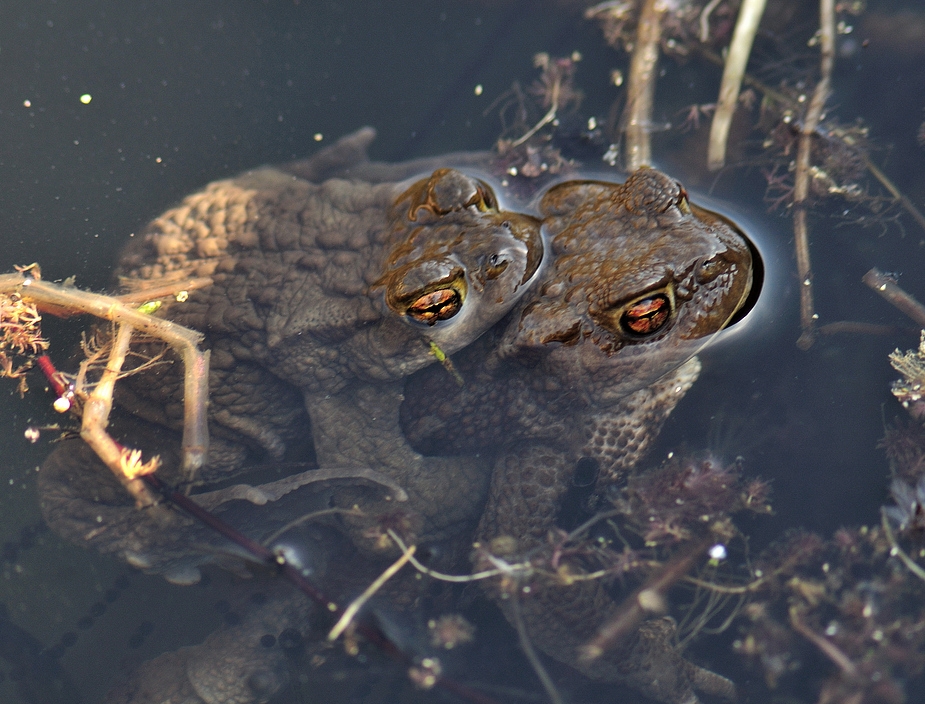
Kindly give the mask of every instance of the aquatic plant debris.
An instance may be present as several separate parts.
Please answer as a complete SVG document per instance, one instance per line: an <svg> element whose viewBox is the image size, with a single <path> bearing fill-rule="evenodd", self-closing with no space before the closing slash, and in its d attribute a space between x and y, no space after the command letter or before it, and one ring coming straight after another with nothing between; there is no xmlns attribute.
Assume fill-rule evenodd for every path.
<svg viewBox="0 0 925 704"><path fill-rule="evenodd" d="M176 349L183 360L187 376L185 390L187 396L182 445L184 471L191 477L201 466L207 453L208 437L205 416L207 400L208 366L209 353L198 348L202 335L171 322L148 315L111 297L82 291L72 286L65 286L43 281L37 264L22 268L19 273L0 276L0 294L5 296L4 318L11 323L22 320L22 304L36 311L43 309L55 315L89 314L112 322L118 327L108 351L108 360L99 378L91 382L86 375L86 363L74 380L74 388L58 396L69 401L65 410L72 409L71 398L80 399L81 435L140 505L151 505L155 501L143 484L125 474L126 461L121 447L106 432L115 382L121 373L133 332L137 330L156 338L162 339ZM39 364L57 391L63 383L48 358ZM32 345L21 349L34 353L46 350L47 346L33 341ZM29 333L35 341L37 328L33 327ZM32 315L34 327L41 321Z"/></svg>

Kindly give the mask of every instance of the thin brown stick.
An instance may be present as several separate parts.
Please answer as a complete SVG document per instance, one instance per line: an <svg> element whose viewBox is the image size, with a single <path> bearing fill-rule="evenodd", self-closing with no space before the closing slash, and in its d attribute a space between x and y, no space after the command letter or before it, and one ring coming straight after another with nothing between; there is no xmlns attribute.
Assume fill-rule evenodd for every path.
<svg viewBox="0 0 925 704"><path fill-rule="evenodd" d="M725 63L717 105L712 121L708 151L708 169L717 170L724 167L728 137L746 67L756 33L766 5L766 0L743 0ZM702 36L701 41L707 41Z"/></svg>
<svg viewBox="0 0 925 704"><path fill-rule="evenodd" d="M538 656L529 637L520 608L519 595L516 590L510 597L510 609L518 636L520 646L547 694L552 704L564 704L562 697Z"/></svg>
<svg viewBox="0 0 925 704"><path fill-rule="evenodd" d="M105 431L111 410L114 385L120 374L131 339L133 330L129 325L119 324L106 366L100 378L85 401L82 414L81 437L121 482L123 486L136 500L139 506L150 506L156 503L156 499L144 482L137 476L131 477L122 469L127 457L125 448L114 441ZM139 455L135 460L140 461Z"/></svg>
<svg viewBox="0 0 925 704"><path fill-rule="evenodd" d="M925 230L925 215L899 189L880 168L873 163L867 155L862 153L861 157L868 171L884 186L904 210ZM755 89L764 95L783 105L790 107L792 111L797 111L801 105L790 97L760 81L748 74L743 77L743 83ZM707 60L719 66L724 66L722 57L705 47L695 45L694 50Z"/></svg>
<svg viewBox="0 0 925 704"><path fill-rule="evenodd" d="M393 576L410 560L416 550L416 546L411 546L405 550L401 556L378 577L345 609L335 625L328 634L328 641L334 642L345 631L364 604Z"/></svg>
<svg viewBox="0 0 925 704"><path fill-rule="evenodd" d="M202 334L166 320L149 315L110 297L40 280L26 273L0 275L0 291L18 291L23 297L55 311L84 313L125 325L164 341L176 350L184 362L184 425L182 439L182 470L191 477L204 463L208 448L208 432L206 418L206 410L208 403L208 375L209 351L201 351L198 346L204 338Z"/></svg>
<svg viewBox="0 0 925 704"><path fill-rule="evenodd" d="M707 536L666 563L663 568L621 603L613 617L599 629L597 635L581 648L581 659L586 662L596 660L607 650L613 647L629 634L635 631L639 624L655 611L654 605L663 603L665 593L691 569L713 542L713 536Z"/></svg>
<svg viewBox="0 0 925 704"><path fill-rule="evenodd" d="M908 197L904 195L880 169L871 161L867 155L863 155L863 159L865 166L870 172L890 193L913 218L922 229L925 230L925 216L916 207Z"/></svg>
<svg viewBox="0 0 925 704"><path fill-rule="evenodd" d="M631 171L651 163L651 131L653 106L663 17L666 11L665 3L660 0L644 0L638 23L635 47L632 58L627 83L627 102L623 119L625 142L626 168Z"/></svg>
<svg viewBox="0 0 925 704"><path fill-rule="evenodd" d="M857 669L851 659L832 643L816 633L802 621L796 607L790 607L790 622L792 627L815 646L843 671L846 676L853 677L857 674Z"/></svg>
<svg viewBox="0 0 925 704"><path fill-rule="evenodd" d="M863 282L913 320L925 330L925 307L913 297L898 286L893 278L876 268L873 268L863 276Z"/></svg>
<svg viewBox="0 0 925 704"><path fill-rule="evenodd" d="M812 282L813 276L811 267L806 202L808 198L811 176L811 151L812 141L822 117L826 101L830 92L831 76L834 64L835 19L834 14L834 0L820 0L820 79L812 95L801 130L796 159L793 203L794 207L794 230L796 255L800 288L801 334L797 342L799 348L805 350L812 346L816 332L815 328L818 319L814 307Z"/></svg>

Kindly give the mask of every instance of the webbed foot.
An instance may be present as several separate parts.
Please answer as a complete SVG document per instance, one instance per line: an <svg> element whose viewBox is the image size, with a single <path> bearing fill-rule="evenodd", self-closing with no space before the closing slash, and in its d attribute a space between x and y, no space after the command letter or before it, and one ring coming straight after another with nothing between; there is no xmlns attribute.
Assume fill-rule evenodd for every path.
<svg viewBox="0 0 925 704"><path fill-rule="evenodd" d="M290 666L286 649L286 638L278 637L284 633L306 633L308 629L309 603L303 595L291 591L288 595L277 594L263 606L247 614L240 624L222 629L210 635L203 643L163 654L144 663L131 674L127 680L110 691L104 704L266 704L288 684Z"/></svg>

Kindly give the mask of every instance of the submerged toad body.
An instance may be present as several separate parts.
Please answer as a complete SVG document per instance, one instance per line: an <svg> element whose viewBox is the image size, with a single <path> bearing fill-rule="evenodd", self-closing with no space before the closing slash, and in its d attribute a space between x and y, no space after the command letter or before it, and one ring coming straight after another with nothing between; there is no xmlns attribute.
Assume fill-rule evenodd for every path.
<svg viewBox="0 0 925 704"><path fill-rule="evenodd" d="M679 185L656 171L643 170L623 184L572 182L553 187L542 200L542 213L554 251L544 270L508 317L454 359L467 384L461 389L442 368L415 378L405 386L404 425L408 437L427 457L402 449L422 466L437 467L445 460L444 473L409 475L443 503L471 505L474 492L465 465L452 457L434 456L490 449L494 467L489 500L478 530L480 540L513 535L520 553L544 543L579 458L589 457L600 464L599 484L606 484L634 465L699 371L693 355L742 308L752 286L752 253L745 238L725 220L691 205ZM578 583L568 590L553 589L537 580L532 598L521 600L521 611L532 639L547 652L595 677L624 680L657 700L674 704L693 702L693 686L724 694L727 682L684 661L669 643L671 632L664 621L648 621L631 640L590 668L580 664L576 651L615 607L598 582ZM223 701L221 694L236 688L245 692L241 701L266 701L267 695L253 692L247 669L217 668L221 682L193 674L187 663L178 670L203 701ZM440 284L414 298L424 326L453 308L457 287ZM257 631L229 639L219 661L258 663L267 658ZM277 629L303 620L304 601L299 595L287 606L276 602L267 607L284 616ZM368 411L360 393L353 429L378 424L377 410ZM389 388L389 403L397 402L399 381L364 383L364 387ZM212 344L218 351L234 337L215 334ZM136 694L126 701L143 704L164 699ZM272 508L289 511L289 519L301 513L279 501ZM254 367L265 371L268 355L255 357ZM162 680L156 665L144 681ZM331 456L341 457L334 442ZM357 389L356 380L342 388Z"/></svg>
<svg viewBox="0 0 925 704"><path fill-rule="evenodd" d="M439 539L475 519L487 488L488 474L477 460L422 457L407 446L397 425L402 378L435 361L435 348L451 354L473 341L512 308L535 277L543 254L538 219L501 210L489 185L454 169L438 168L422 178L405 179L411 165L377 166L363 161L372 130L364 130L305 162L259 169L210 185L156 219L128 245L120 261L120 283L131 290L182 288L189 277L209 277L208 286L189 291L188 300L168 303L160 314L206 334L204 346L211 350L209 425L213 440L201 485L223 478L228 469L257 461L314 458L322 468L372 468L408 496L401 509L414 517L420 539ZM135 564L157 571L171 551L138 526L129 537L119 521L93 526L94 506L80 513L66 490L67 476L53 483L76 460L66 451L57 453L42 500L47 519L64 533L78 537L92 536L95 546L122 554ZM118 383L117 400L134 413L162 427L181 427L183 380L176 365L162 365ZM358 493L344 488L331 501L348 508L358 501ZM335 177L349 167L375 176ZM174 572L176 581L191 581L197 575ZM372 515L383 508L359 501ZM125 522L144 523L142 514Z"/></svg>
<svg viewBox="0 0 925 704"><path fill-rule="evenodd" d="M410 379L402 414L409 441L424 451L479 451L496 456L488 503L477 531L483 546L502 536L517 549L504 557L514 559L545 546L577 467L596 471L597 492L622 479L638 462L673 409L700 371L695 353L742 310L751 293L756 259L746 237L725 218L692 205L681 185L653 169L641 169L622 184L569 181L547 191L540 206L553 249L542 278L505 322L455 359L466 384L461 389L426 371ZM581 660L580 649L617 608L599 581L579 581L566 588L538 576L528 595L519 597L520 611L532 640L546 652L597 679L623 680L656 700L676 704L695 702L694 688L729 696L732 684L685 661L672 645L673 627L665 620L646 621L627 643L592 663ZM501 599L502 608L511 616L510 600Z"/></svg>

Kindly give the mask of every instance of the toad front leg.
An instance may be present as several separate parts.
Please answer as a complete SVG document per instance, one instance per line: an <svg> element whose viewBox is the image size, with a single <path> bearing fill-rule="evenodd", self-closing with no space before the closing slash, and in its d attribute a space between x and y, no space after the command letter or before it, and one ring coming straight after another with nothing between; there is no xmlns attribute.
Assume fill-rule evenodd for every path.
<svg viewBox="0 0 925 704"><path fill-rule="evenodd" d="M487 494L490 472L486 462L477 456L453 457L426 457L411 450L402 434L396 411L402 400L402 382L373 385L356 382L336 393L305 393L305 401L311 420L317 458L321 468L345 468L370 467L399 484L408 494L407 502L370 501L346 489L335 493L333 501L346 510L357 504L366 515L361 519L350 518L355 539L374 549L374 542L359 536L376 534L375 528L391 517L403 514L418 541L441 540L450 537L475 523Z"/></svg>
<svg viewBox="0 0 925 704"><path fill-rule="evenodd" d="M677 403L699 374L700 366L696 358L651 385L628 396L606 414L588 419L588 438L571 444L564 438L562 444L529 440L511 448L496 461L487 504L477 532L480 544L489 549L516 545L513 551L500 557L518 563L526 556L536 559L549 549L549 534L554 530L564 496L571 485L578 458L590 458L600 466L598 485L619 481L637 465ZM540 561L523 581L497 585L490 590L506 615L515 625L519 616L530 640L543 651L596 680L624 682L652 699L667 704L693 704L698 701L695 689L732 700L736 690L729 680L686 661L675 644L675 621L670 618L647 618L615 648L590 661L582 657L583 649L597 634L600 626L616 617L620 609L600 580L559 580L551 563Z"/></svg>
<svg viewBox="0 0 925 704"><path fill-rule="evenodd" d="M675 643L675 621L669 617L647 619L617 647L590 662L582 658L582 648L594 638L600 625L615 617L619 608L600 580L563 582L552 575L550 569L536 571L521 580L493 585L491 593L510 621L516 624L519 617L531 642L541 650L596 680L623 682L656 701L666 704L696 704L696 690L730 699L734 698L735 688L729 680L686 661ZM489 502L479 528L480 544L488 546L516 545L516 554L502 555L504 559L514 562L547 546L547 532L553 525L563 495L571 483L574 466L559 450L535 445L517 449L499 459L495 468ZM497 541L499 537L514 537L514 541Z"/></svg>

